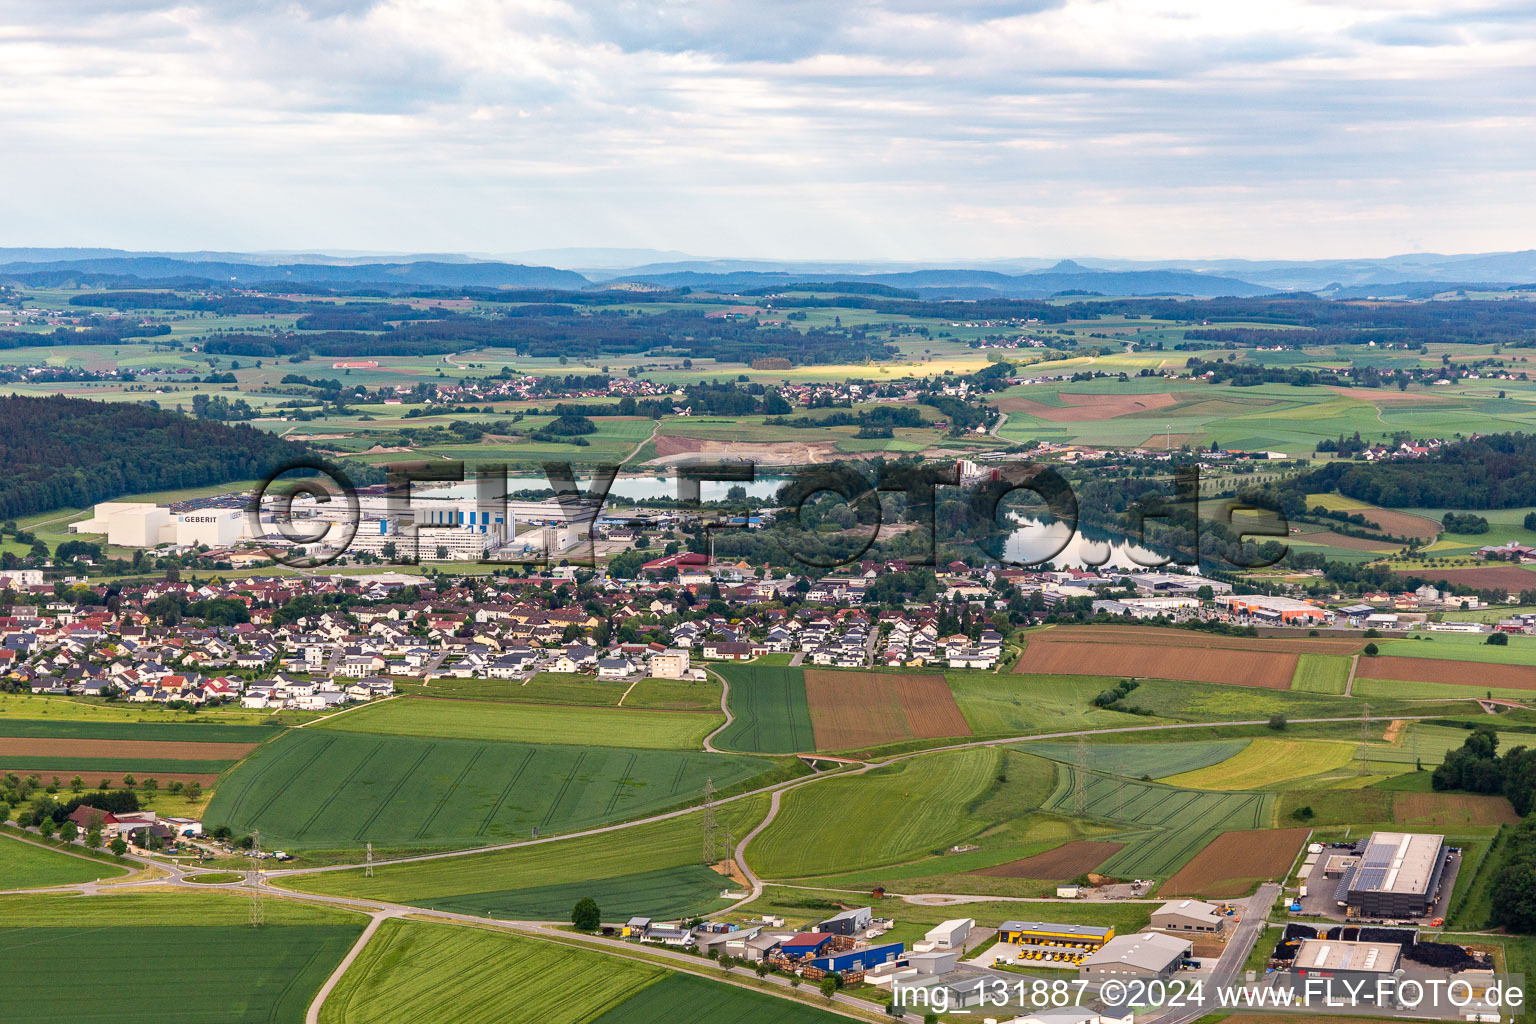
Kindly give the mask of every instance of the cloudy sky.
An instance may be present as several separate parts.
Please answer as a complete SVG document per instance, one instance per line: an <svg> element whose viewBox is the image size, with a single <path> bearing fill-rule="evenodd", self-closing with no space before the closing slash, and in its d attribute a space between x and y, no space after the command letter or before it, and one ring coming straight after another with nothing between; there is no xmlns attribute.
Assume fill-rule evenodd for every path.
<svg viewBox="0 0 1536 1024"><path fill-rule="evenodd" d="M5 0L0 30L0 245L101 245L140 249L296 249L505 252L561 246L641 246L711 255L817 258L1164 257L1330 257L1536 248L1536 7L1527 2L1219 0L759 0L24 0Z"/></svg>

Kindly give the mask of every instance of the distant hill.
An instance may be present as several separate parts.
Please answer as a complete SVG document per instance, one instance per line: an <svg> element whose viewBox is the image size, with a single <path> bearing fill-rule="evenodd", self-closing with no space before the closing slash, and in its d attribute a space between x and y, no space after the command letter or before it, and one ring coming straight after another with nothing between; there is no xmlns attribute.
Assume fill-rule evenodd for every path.
<svg viewBox="0 0 1536 1024"><path fill-rule="evenodd" d="M0 475L0 520L17 518L63 507L80 508L129 494L203 486L264 477L293 459L313 455L306 447L246 425L228 426L218 422L197 420L135 402L108 403L59 396L41 397L0 396L0 450L6 454L6 472Z"/></svg>
<svg viewBox="0 0 1536 1024"><path fill-rule="evenodd" d="M579 290L591 284L584 276L570 271L495 262L455 263L432 261L348 264L292 263L265 265L251 263L205 260L190 260L153 256L126 256L43 261L16 261L0 264L0 280L11 279L32 286L54 285L87 278L95 282L120 281L206 281L212 283L274 286L282 283L432 287L516 287Z"/></svg>

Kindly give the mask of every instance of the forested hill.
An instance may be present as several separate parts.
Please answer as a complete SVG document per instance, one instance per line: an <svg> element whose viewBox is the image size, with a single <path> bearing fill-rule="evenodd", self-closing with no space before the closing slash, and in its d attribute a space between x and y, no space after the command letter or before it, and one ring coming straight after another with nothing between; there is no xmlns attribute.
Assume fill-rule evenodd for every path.
<svg viewBox="0 0 1536 1024"><path fill-rule="evenodd" d="M1274 488L1280 509L1290 515L1303 511L1305 495L1335 492L1364 502L1394 508L1504 509L1536 505L1536 434L1512 433L1491 435L1446 445L1429 457L1367 463L1341 459L1315 471L1294 477Z"/></svg>
<svg viewBox="0 0 1536 1024"><path fill-rule="evenodd" d="M12 519L63 507L83 507L125 495L216 484L263 477L290 460L311 454L307 448L245 425L233 426L197 420L136 403L108 403L65 397L12 397L0 397L0 450L5 456L4 472L0 476L0 519Z"/></svg>

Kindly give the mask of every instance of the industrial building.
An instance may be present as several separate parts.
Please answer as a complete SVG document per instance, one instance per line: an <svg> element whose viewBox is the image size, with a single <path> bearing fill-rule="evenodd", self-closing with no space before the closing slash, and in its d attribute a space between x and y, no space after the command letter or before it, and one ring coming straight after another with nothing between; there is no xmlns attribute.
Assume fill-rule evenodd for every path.
<svg viewBox="0 0 1536 1024"><path fill-rule="evenodd" d="M210 508L174 513L169 506L145 502L102 502L94 507L92 518L70 525L70 531L79 534L105 534L107 544L121 547L150 549L161 545L217 548L230 546L250 537L249 518L241 508Z"/></svg>
<svg viewBox="0 0 1536 1024"><path fill-rule="evenodd" d="M1250 618L1255 622L1282 625L1309 624L1323 624L1333 622L1334 612L1308 602L1286 597L1259 595L1223 595L1215 598L1215 603L1235 615Z"/></svg>
<svg viewBox="0 0 1536 1024"><path fill-rule="evenodd" d="M1018 921L1006 921L999 927L999 941L1026 945L1056 947L1063 946L1095 950L1114 938L1114 929L1110 927Z"/></svg>
<svg viewBox="0 0 1536 1024"><path fill-rule="evenodd" d="M922 941L915 943L913 948L915 952L944 951L962 948L976 923L974 919L952 919L940 923L928 931Z"/></svg>
<svg viewBox="0 0 1536 1024"><path fill-rule="evenodd" d="M856 936L861 934L872 926L873 922L872 908L864 907L844 911L820 923L815 930L819 933L827 933L848 936Z"/></svg>
<svg viewBox="0 0 1536 1024"><path fill-rule="evenodd" d="M1178 970L1182 962L1193 950L1189 940L1156 932L1144 932L1113 938L1080 962L1080 977L1091 979L1101 979L1114 976L1127 976L1143 978L1168 978Z"/></svg>
<svg viewBox="0 0 1536 1024"><path fill-rule="evenodd" d="M1409 918L1426 916L1436 901L1446 859L1443 835L1378 832L1371 836L1355 864L1345 869L1337 889L1338 902L1346 906L1348 915L1370 918Z"/></svg>
<svg viewBox="0 0 1536 1024"><path fill-rule="evenodd" d="M805 964L805 968L830 973L846 973L852 971L865 971L879 964L896 961L904 955L904 945L901 941L868 946L852 950L833 953L812 959Z"/></svg>
<svg viewBox="0 0 1536 1024"><path fill-rule="evenodd" d="M1222 930L1227 919L1217 906L1198 900L1186 899L1167 903L1151 914L1151 927L1168 931L1216 933Z"/></svg>
<svg viewBox="0 0 1536 1024"><path fill-rule="evenodd" d="M1390 988L1391 979L1401 961L1401 946L1390 943L1313 939L1304 939L1298 947L1293 966L1294 983L1298 986L1307 985L1310 979L1322 979L1330 982L1341 995L1348 985L1368 999L1382 986Z"/></svg>

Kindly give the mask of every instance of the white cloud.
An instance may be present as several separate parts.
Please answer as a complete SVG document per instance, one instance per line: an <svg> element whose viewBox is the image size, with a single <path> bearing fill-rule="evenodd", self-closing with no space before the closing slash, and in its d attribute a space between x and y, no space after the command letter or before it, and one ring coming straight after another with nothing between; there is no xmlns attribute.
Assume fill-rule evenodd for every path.
<svg viewBox="0 0 1536 1024"><path fill-rule="evenodd" d="M1536 13L1513 5L1390 2L1237 4L1215 0L1064 0L1060 2L718 2L373 0L65 3L19 0L0 29L0 214L13 244L106 244L137 248L329 248L499 251L567 245L640 245L712 254L909 257L1096 254L1130 256L1345 256L1424 246L1444 250L1528 247L1536 219L1530 205Z"/></svg>

